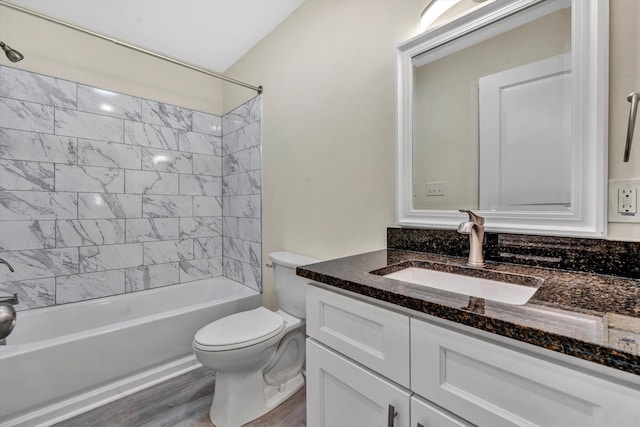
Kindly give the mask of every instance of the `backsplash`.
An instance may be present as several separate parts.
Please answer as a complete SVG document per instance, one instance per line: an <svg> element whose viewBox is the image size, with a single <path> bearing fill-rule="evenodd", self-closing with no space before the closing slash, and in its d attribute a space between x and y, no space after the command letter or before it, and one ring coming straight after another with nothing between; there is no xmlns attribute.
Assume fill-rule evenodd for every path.
<svg viewBox="0 0 640 427"><path fill-rule="evenodd" d="M503 233L485 233L484 254L486 260L590 273L607 274L631 278L640 279L640 243L579 238L507 234ZM446 230L387 228L387 248L466 257L469 253L469 237L458 233L454 230Z"/></svg>
<svg viewBox="0 0 640 427"><path fill-rule="evenodd" d="M222 117L11 68L0 65L0 252L0 256L13 265L15 273L0 269L0 291L17 293L21 303L17 309L34 308L126 293L222 275L226 270L237 280L259 290L261 284L260 275L236 274L237 266L231 262L223 264L223 228L243 242L258 244L256 258L238 260L252 266L260 261L260 215L249 217L245 212L223 207L223 181L233 181L241 174L223 166L223 156L252 148L260 155L260 99L256 98ZM252 181L251 202L260 206L260 157L248 166L259 179ZM237 222L237 228L223 227L225 212Z"/></svg>

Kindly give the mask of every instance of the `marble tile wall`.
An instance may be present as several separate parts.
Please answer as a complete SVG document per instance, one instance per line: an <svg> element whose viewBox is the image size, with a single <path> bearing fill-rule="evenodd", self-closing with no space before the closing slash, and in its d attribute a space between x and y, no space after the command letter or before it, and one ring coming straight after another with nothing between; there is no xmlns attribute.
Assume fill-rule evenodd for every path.
<svg viewBox="0 0 640 427"><path fill-rule="evenodd" d="M21 303L17 309L27 309L149 289L224 274L257 289L260 285L260 101L256 99L221 117L7 67L0 65L0 256L15 266L15 274L0 268L0 291L17 292Z"/></svg>
<svg viewBox="0 0 640 427"><path fill-rule="evenodd" d="M262 256L261 249L261 97L256 97L222 117L222 164L223 208L223 271L225 276L260 291L262 286L261 269Z"/></svg>

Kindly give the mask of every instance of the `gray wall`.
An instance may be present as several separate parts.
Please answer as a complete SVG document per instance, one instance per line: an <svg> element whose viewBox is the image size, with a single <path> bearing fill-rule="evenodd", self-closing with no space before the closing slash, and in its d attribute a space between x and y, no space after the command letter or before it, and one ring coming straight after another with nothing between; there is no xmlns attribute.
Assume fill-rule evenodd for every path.
<svg viewBox="0 0 640 427"><path fill-rule="evenodd" d="M0 65L0 257L14 265L15 273L0 268L0 291L18 293L21 303L17 309L34 308L119 294L223 275L223 161L222 134L223 122L239 136L250 110L246 105L225 118L149 100L103 90ZM251 232L236 230L234 237L260 244L255 224L238 216L238 227L251 227ZM259 290L260 280L254 278L247 283ZM227 151L232 152L237 141L229 138ZM259 120L259 102L254 102L258 109L253 112ZM259 181L256 192L259 203Z"/></svg>

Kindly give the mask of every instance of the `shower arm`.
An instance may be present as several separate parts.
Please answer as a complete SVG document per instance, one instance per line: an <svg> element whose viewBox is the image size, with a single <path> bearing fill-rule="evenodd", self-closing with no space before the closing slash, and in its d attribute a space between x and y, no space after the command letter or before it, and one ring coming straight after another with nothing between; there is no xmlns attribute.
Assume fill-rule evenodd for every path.
<svg viewBox="0 0 640 427"><path fill-rule="evenodd" d="M4 6L11 9L19 11L44 20L58 24L63 26L113 43L120 46L184 67L246 88L254 90L259 94L263 94L263 86L256 86L231 78L219 73L188 63L179 60L129 43L110 37L76 25L65 22L41 13L1 0L0 5Z"/></svg>

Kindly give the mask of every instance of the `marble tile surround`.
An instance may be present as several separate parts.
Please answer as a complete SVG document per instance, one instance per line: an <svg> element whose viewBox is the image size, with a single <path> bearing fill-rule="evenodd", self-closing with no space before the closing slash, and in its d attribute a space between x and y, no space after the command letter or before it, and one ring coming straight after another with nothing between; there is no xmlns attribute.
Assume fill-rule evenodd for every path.
<svg viewBox="0 0 640 427"><path fill-rule="evenodd" d="M224 274L257 290L261 290L261 205L260 98L255 98L222 117L101 89L0 65L0 256L15 267L15 274L0 268L0 291L18 293L22 310L145 290Z"/></svg>
<svg viewBox="0 0 640 427"><path fill-rule="evenodd" d="M222 208L223 225L223 270L225 276L260 291L262 279L261 258L261 185L261 109L260 96L235 109L222 117L222 187L223 197Z"/></svg>

